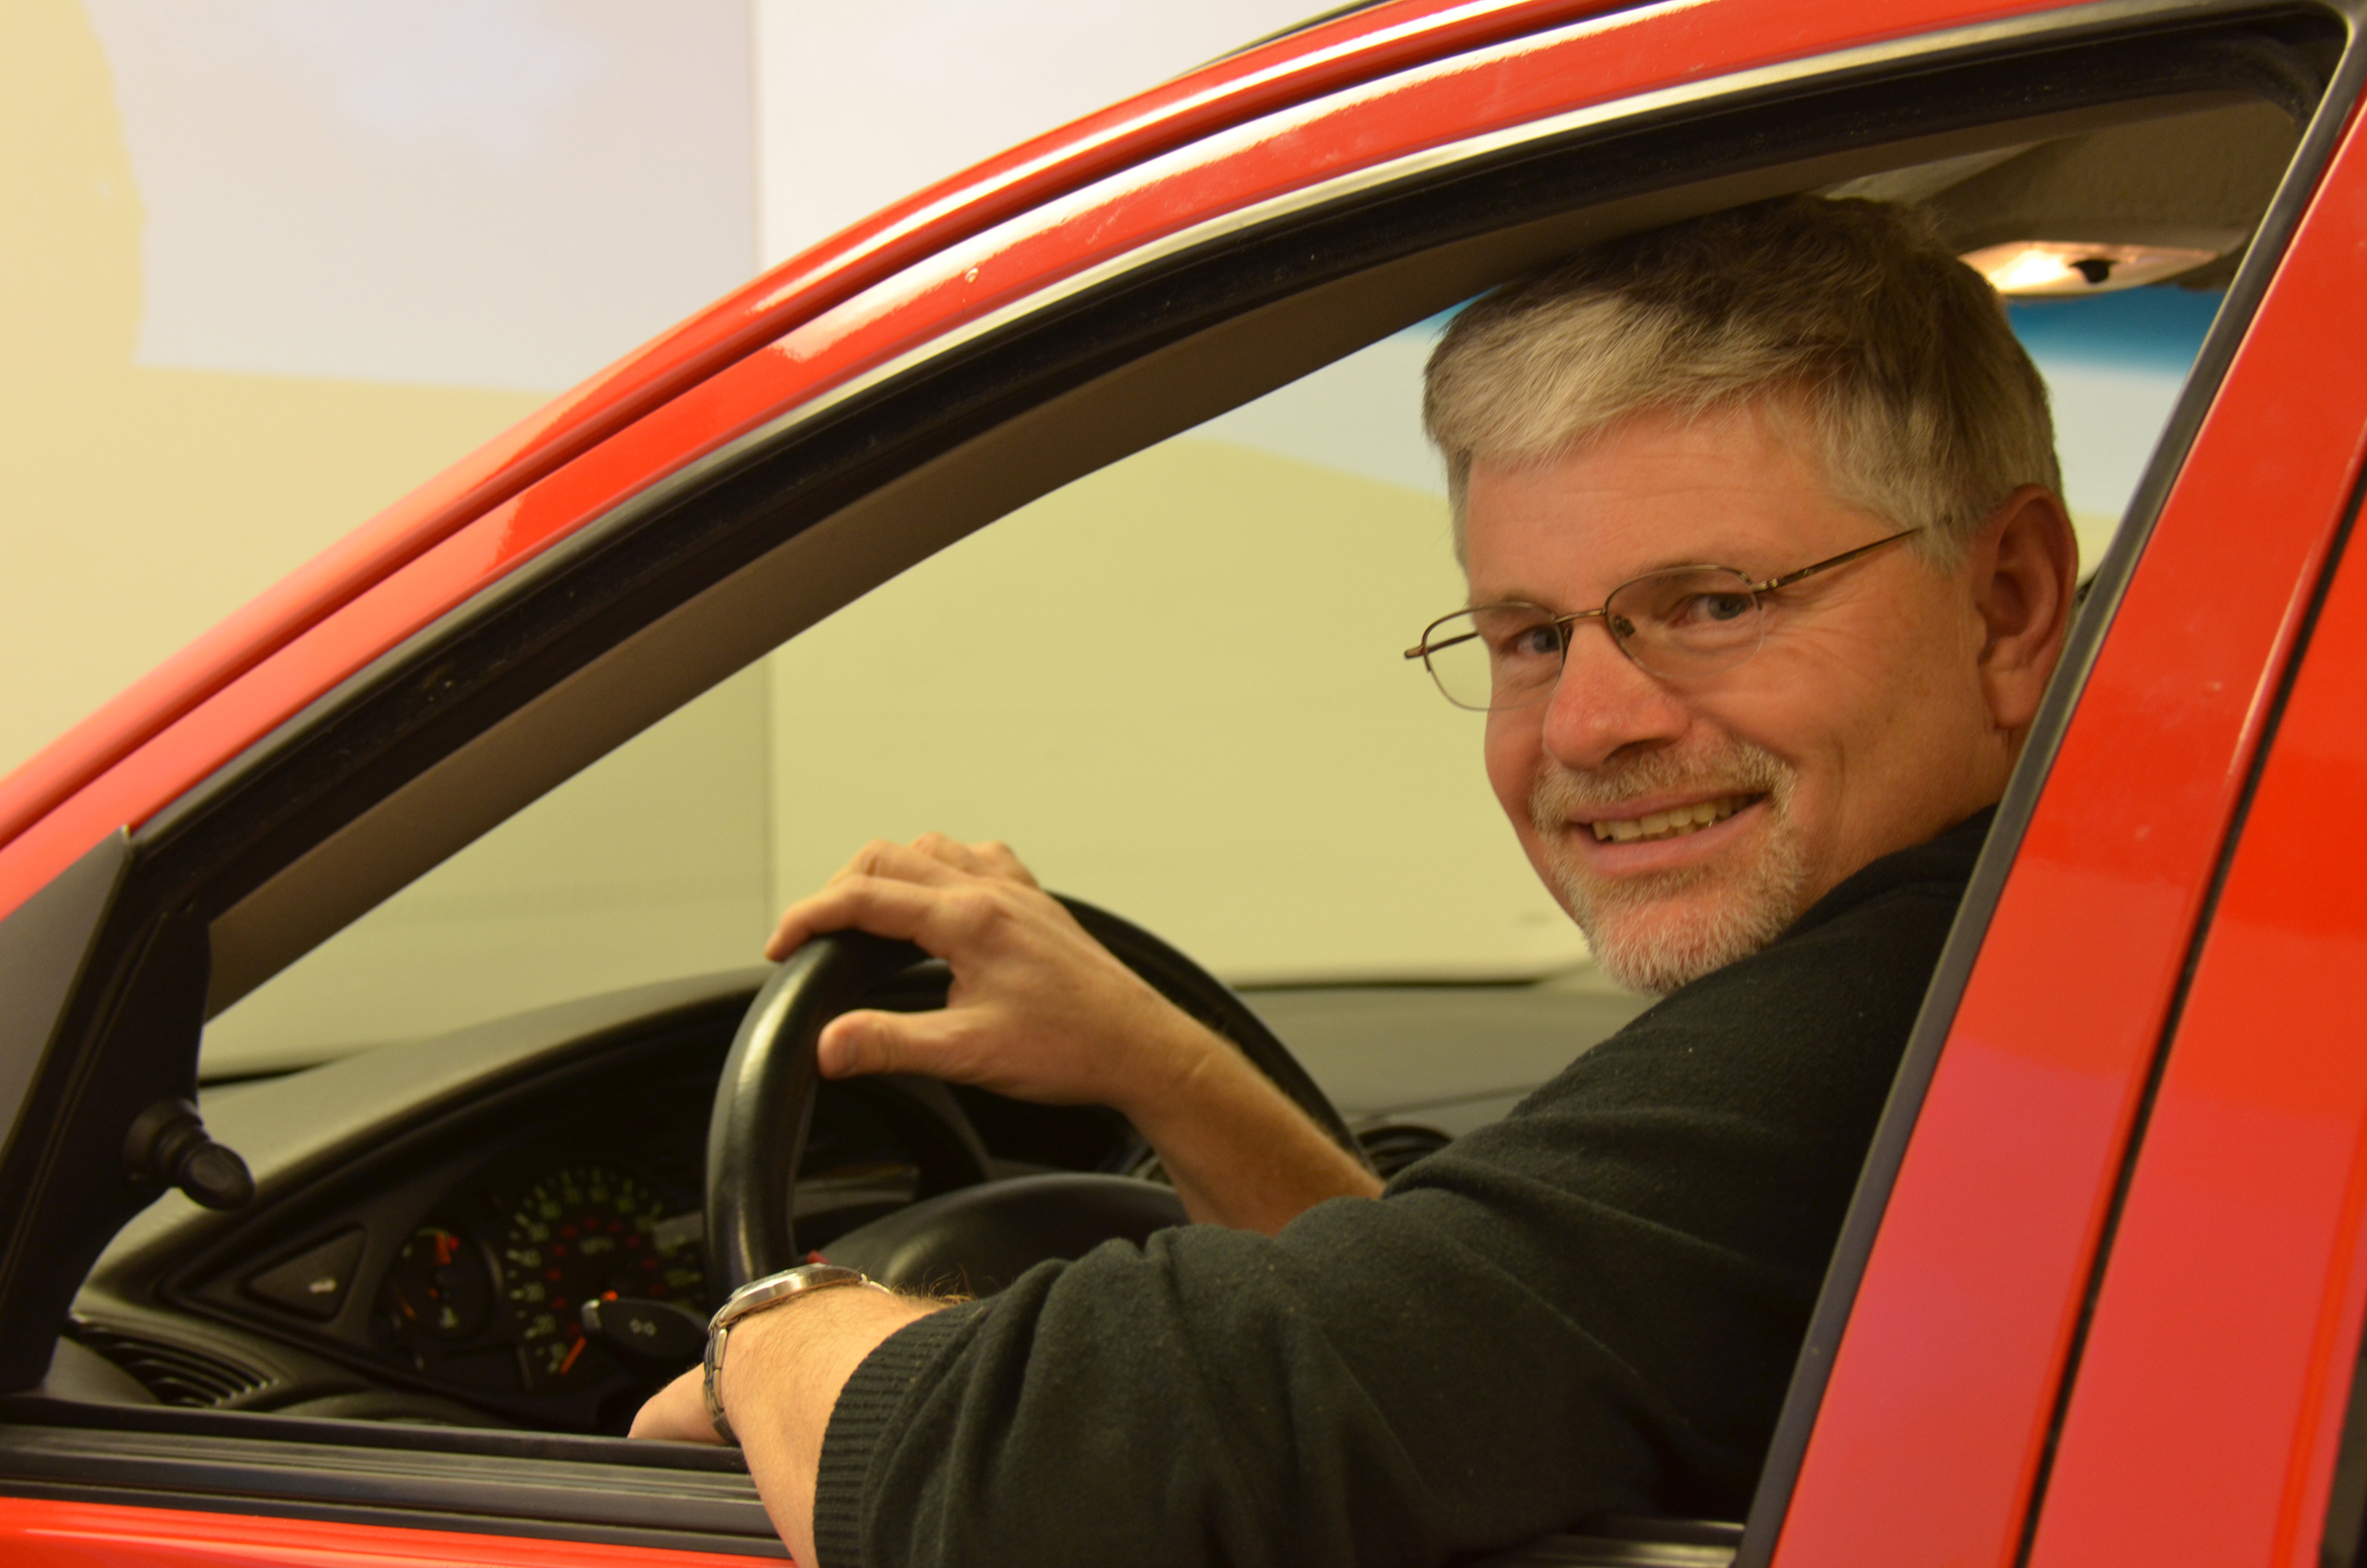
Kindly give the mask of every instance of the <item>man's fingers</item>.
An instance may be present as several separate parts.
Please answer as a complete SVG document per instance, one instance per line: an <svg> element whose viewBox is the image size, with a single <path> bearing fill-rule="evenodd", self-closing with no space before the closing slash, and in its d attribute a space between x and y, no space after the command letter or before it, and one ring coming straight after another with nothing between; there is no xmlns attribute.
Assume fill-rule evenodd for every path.
<svg viewBox="0 0 2367 1568"><path fill-rule="evenodd" d="M857 929L879 936L930 945L927 932L937 905L949 895L942 891L892 878L869 877L841 880L788 908L765 948L766 957L774 962L782 961L813 937L836 930Z"/></svg>
<svg viewBox="0 0 2367 1568"><path fill-rule="evenodd" d="M942 885L958 875L958 869L942 858L925 852L918 844L904 845L881 838L868 843L830 879L831 883L871 877L889 877L930 885Z"/></svg>
<svg viewBox="0 0 2367 1568"><path fill-rule="evenodd" d="M881 891L899 884L945 895L931 919L943 931L934 941L956 941L963 930L978 926L997 912L992 890L980 884L1005 883L1040 891L1040 885L1009 847L997 840L966 845L940 833L927 833L906 846L879 839L868 844L817 892L786 910L764 947L765 957L777 962L818 934L850 927L917 942L939 957L950 957L935 945L922 918L930 913L927 905L890 897Z"/></svg>
<svg viewBox="0 0 2367 1568"><path fill-rule="evenodd" d="M830 1022L817 1043L820 1070L826 1079L890 1073L917 1073L963 1081L964 1046L970 1032L968 1024L952 1011L908 1014L854 1010Z"/></svg>
<svg viewBox="0 0 2367 1568"><path fill-rule="evenodd" d="M917 837L908 848L915 853L924 855L958 871L972 875L993 875L996 870L973 846L932 830Z"/></svg>
<svg viewBox="0 0 2367 1568"><path fill-rule="evenodd" d="M924 886L893 878L873 877L839 881L788 909L764 951L776 962L819 934L852 928L884 937L914 942L934 957L954 961L957 949L973 943L1001 924L1009 911L1002 899L1011 896L976 879L957 879L945 886Z"/></svg>
<svg viewBox="0 0 2367 1568"><path fill-rule="evenodd" d="M696 1368L676 1378L645 1402L636 1414L627 1435L634 1439L694 1442L716 1445L721 1441L705 1414L701 1374Z"/></svg>
<svg viewBox="0 0 2367 1568"><path fill-rule="evenodd" d="M1040 887L1037 880L1006 843L995 839L967 844L942 833L929 832L914 840L910 847L964 873L1011 881L1030 888Z"/></svg>

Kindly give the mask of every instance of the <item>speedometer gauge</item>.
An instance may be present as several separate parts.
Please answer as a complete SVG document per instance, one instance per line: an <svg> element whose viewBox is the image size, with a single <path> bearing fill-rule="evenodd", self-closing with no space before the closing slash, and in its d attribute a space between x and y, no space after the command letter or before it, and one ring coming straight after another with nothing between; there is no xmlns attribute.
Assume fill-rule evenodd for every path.
<svg viewBox="0 0 2367 1568"><path fill-rule="evenodd" d="M508 1217L501 1252L503 1290L519 1332L527 1386L538 1390L577 1382L595 1369L613 1372L615 1364L584 1335L579 1317L584 1301L625 1298L669 1299L698 1311L703 1305L704 1283L697 1247L698 1227L689 1215L669 1216L667 1202L640 1179L597 1164L559 1171L526 1190Z"/></svg>
<svg viewBox="0 0 2367 1568"><path fill-rule="evenodd" d="M482 1250L450 1230L432 1226L418 1230L400 1252L382 1290L378 1309L383 1332L396 1345L413 1349L424 1341L455 1345L468 1340L485 1324L491 1294Z"/></svg>

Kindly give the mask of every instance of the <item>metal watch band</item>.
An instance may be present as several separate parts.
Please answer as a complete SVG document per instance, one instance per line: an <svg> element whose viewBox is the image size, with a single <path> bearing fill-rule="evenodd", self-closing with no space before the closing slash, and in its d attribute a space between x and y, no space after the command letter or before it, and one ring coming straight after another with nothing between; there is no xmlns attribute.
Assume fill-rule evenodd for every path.
<svg viewBox="0 0 2367 1568"><path fill-rule="evenodd" d="M857 1285L884 1292L888 1290L855 1269L825 1263L808 1263L753 1280L734 1291L710 1319L704 1361L703 1392L706 1410L715 1431L725 1444L737 1447L740 1443L726 1416L719 1393L719 1380L729 1333L741 1319L814 1291Z"/></svg>

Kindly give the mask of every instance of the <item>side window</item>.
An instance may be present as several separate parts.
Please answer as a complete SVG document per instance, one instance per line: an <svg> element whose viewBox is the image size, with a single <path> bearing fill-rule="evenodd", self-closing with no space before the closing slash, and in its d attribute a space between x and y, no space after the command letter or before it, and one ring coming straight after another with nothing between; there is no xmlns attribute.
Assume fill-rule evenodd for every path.
<svg viewBox="0 0 2367 1568"><path fill-rule="evenodd" d="M213 1022L204 1048L209 1080L272 1070L599 991L753 963L778 906L819 885L867 839L941 831L1009 840L1045 881L1144 922L1235 982L1528 979L1583 964L1584 944L1531 873L1485 787L1476 717L1448 707L1399 653L1464 593L1452 554L1442 472L1418 426L1420 368L1443 321L1401 331L1270 395L1076 481L909 570L653 728L430 873Z"/></svg>

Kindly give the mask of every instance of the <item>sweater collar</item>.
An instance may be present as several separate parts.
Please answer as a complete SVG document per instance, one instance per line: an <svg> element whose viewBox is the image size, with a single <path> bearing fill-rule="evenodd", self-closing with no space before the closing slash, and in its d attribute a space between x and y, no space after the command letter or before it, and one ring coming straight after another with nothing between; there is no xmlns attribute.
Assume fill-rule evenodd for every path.
<svg viewBox="0 0 2367 1568"><path fill-rule="evenodd" d="M1979 811L1931 839L1875 859L1841 882L1804 912L1776 941L1786 940L1823 924L1875 897L1908 884L1928 882L1967 884L1996 814L1994 804Z"/></svg>

